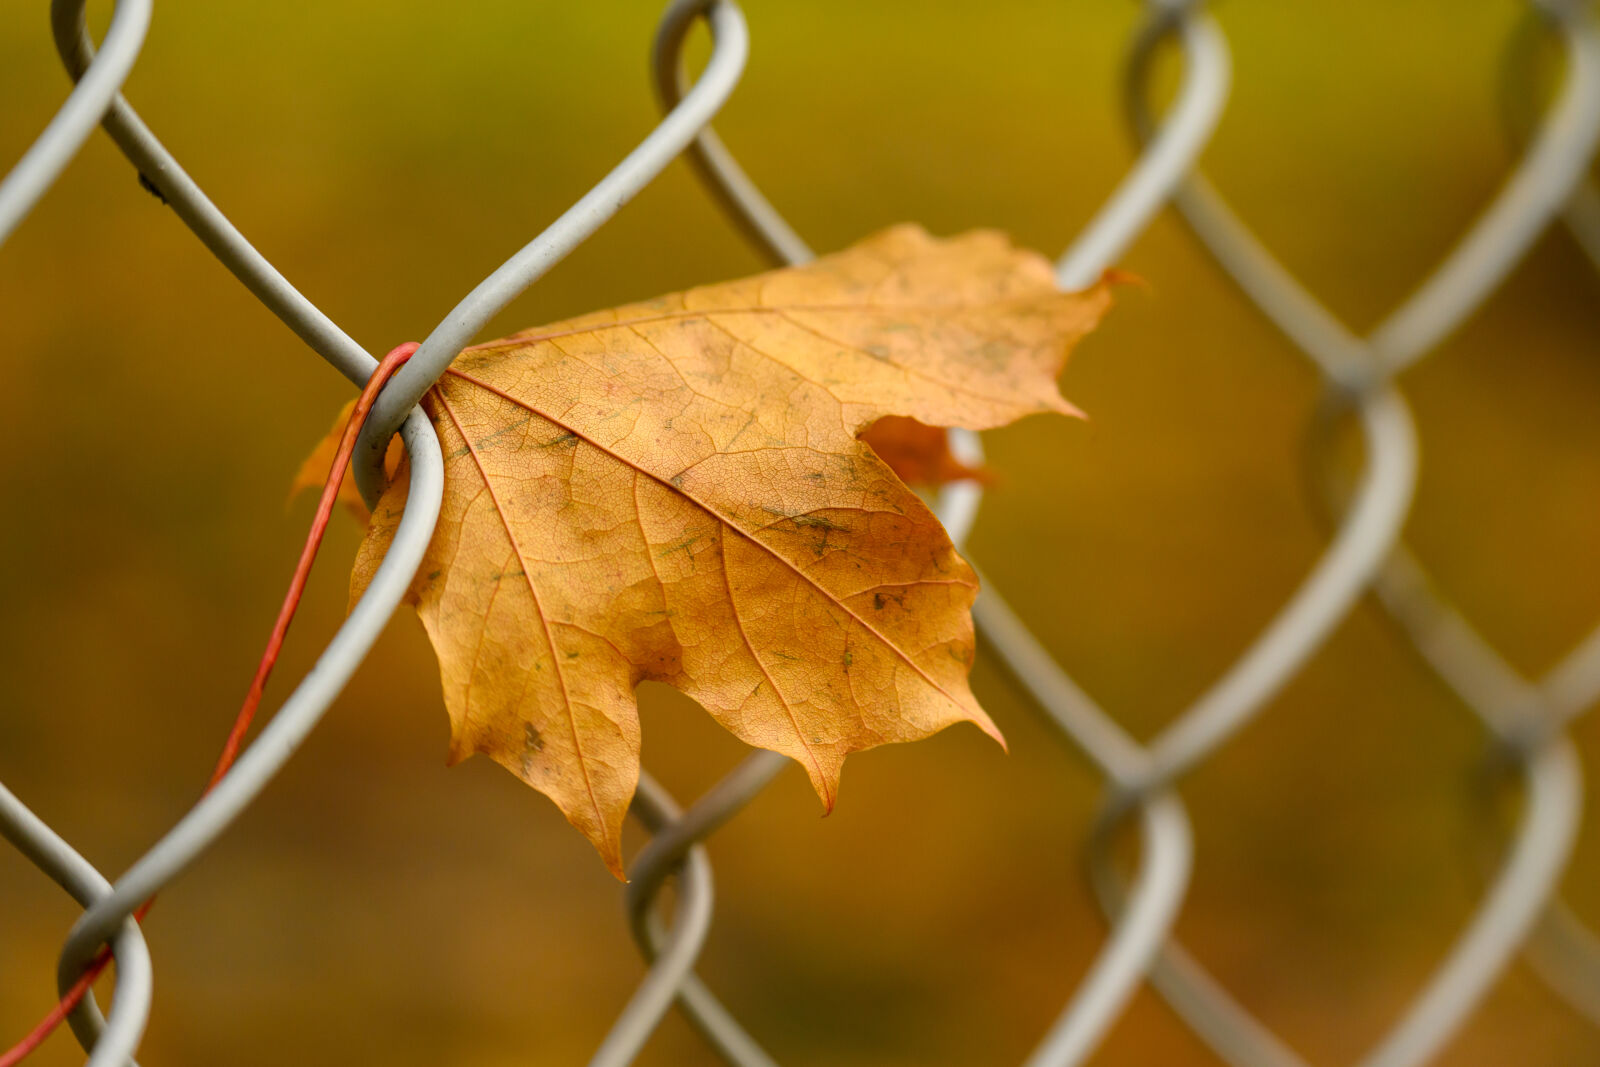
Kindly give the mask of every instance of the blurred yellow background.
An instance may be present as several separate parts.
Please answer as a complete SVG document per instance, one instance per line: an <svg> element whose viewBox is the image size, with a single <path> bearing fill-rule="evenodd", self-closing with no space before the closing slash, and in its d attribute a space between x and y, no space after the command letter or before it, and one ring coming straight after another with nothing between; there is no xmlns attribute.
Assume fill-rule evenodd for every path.
<svg viewBox="0 0 1600 1067"><path fill-rule="evenodd" d="M109 874L122 870L194 802L248 680L308 522L311 501L284 502L291 474L351 389L254 301L96 137L0 254L4 599L0 617L0 778ZM156 963L156 1009L141 1057L147 1064L566 1064L586 1061L643 972L622 922L621 889L550 804L484 759L445 769L446 719L422 628L405 611L304 750L221 842L167 892L146 926ZM609 170L657 120L646 65L660 2L242 5L163 0L126 94L203 187L284 273L372 352L425 335L462 294ZM1017 1063L1047 1030L1104 937L1080 861L1100 786L1086 762L1047 731L991 655L981 651L975 686L1012 745L1009 757L970 728L854 757L832 817L791 770L711 842L718 915L700 972L785 1065L971 1065ZM1091 422L1039 418L986 437L1000 482L987 498L971 551L1066 667L1136 735L1147 738L1225 668L1290 593L1323 547L1297 468L1318 385L1308 363L1242 299L1169 212L1123 259L1145 279L1079 351L1062 384ZM1474 909L1494 832L1481 799L1484 733L1366 601L1261 717L1185 782L1198 859L1178 933L1249 1006L1314 1063L1351 1061L1395 1018ZM747 0L751 63L717 127L775 205L822 251L904 219L942 233L993 225L1054 256L1088 218L1134 158L1117 96L1123 54L1141 14L1133 2L866 4ZM1345 4L1228 3L1219 12L1235 56L1235 89L1205 166L1282 259L1357 329L1373 323L1423 277L1492 193L1512 160L1496 108L1498 66L1522 3L1354 0ZM1419 421L1424 465L1408 536L1456 601L1521 669L1544 669L1600 619L1600 278L1566 234L1553 230L1467 326L1403 379ZM680 162L498 319L490 335L762 268ZM50 1002L56 951L77 910L31 866L0 848L0 1044L19 1038ZM1440 1062L1569 1064L1600 1061L1600 1035L1515 964ZM0 161L16 159L67 93L41 1L0 15ZM682 799L698 794L741 758L741 746L685 701L655 690L644 696L645 765ZM339 622L358 528L337 521L267 702L282 698ZM1209 1064L1216 1061L1148 991L1114 1029L1095 1062ZM1579 914L1600 923L1600 816L1593 801L1565 890ZM673 1015L640 1063L711 1064L713 1054ZM44 1067L83 1059L64 1034L31 1060ZM1574 731L1593 772L1600 718Z"/></svg>

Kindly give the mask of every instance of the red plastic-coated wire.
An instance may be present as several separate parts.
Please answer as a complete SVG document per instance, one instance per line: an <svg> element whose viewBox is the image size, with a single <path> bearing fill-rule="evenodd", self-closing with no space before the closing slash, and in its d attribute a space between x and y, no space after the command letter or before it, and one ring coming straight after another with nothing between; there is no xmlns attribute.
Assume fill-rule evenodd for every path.
<svg viewBox="0 0 1600 1067"><path fill-rule="evenodd" d="M287 630L296 612L331 515L358 436L379 392L392 374L411 357L420 345L409 341L391 350L380 362L363 389L345 427L304 546L275 623L251 683L205 790L209 792L224 776L235 761L261 701L267 681L279 656ZM40 1022L20 1041L0 1054L0 1067L14 1067L36 1049L81 1001L111 959L110 947L103 945L81 977ZM155 901L153 895L134 912L134 918L141 922Z"/></svg>

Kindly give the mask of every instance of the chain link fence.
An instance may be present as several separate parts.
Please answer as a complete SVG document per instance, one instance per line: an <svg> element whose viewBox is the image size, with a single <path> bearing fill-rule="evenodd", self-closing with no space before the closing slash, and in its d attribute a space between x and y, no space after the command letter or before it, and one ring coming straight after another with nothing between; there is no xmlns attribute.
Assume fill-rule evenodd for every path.
<svg viewBox="0 0 1600 1067"><path fill-rule="evenodd" d="M1427 1064L1459 1030L1510 962L1523 952L1552 992L1600 1026L1600 940L1563 903L1558 892L1581 822L1583 775L1568 731L1600 696L1600 629L1538 679L1519 674L1442 595L1402 536L1419 468L1412 414L1395 377L1434 350L1483 304L1548 228L1565 225L1600 271L1600 193L1586 171L1600 137L1600 30L1586 4L1537 2L1508 46L1504 90L1508 128L1526 140L1521 158L1491 203L1409 298L1363 336L1347 327L1277 261L1196 168L1229 98L1230 58L1223 30L1200 3L1152 2L1126 62L1127 121L1142 147L1133 168L1057 263L1062 287L1082 288L1113 264L1170 204L1214 260L1319 374L1324 396L1309 430L1305 478L1326 522L1327 548L1274 618L1211 687L1153 737L1141 743L1074 681L987 579L974 612L982 635L1054 728L1104 776L1105 796L1086 858L1110 928L1099 954L1027 1062L1036 1067L1086 1063L1146 981L1226 1063L1280 1067L1307 1061L1234 998L1173 935L1194 863L1194 838L1179 787L1290 684L1362 596L1372 591L1404 636L1494 738L1497 768L1520 783L1524 800L1477 911L1404 1013L1359 1060L1366 1067ZM359 666L403 596L436 522L443 476L438 444L416 401L487 322L589 236L683 153L734 224L776 265L807 262L811 250L744 173L708 125L738 84L749 46L743 15L730 0L680 0L663 16L651 61L664 118L612 172L459 302L385 390L357 448L357 479L369 497L380 483L385 442L399 432L411 456L409 504L387 560L315 665L216 788L113 883L1 786L0 832L84 907L62 950L56 981L65 992L106 944L116 957L115 1001L106 1016L89 997L68 1020L94 1065L131 1063L151 1009L152 961L132 911L201 857L293 755ZM77 86L46 131L0 184L0 242L10 235L99 124L142 177L233 274L312 349L356 384L368 378L376 360L263 258L186 173L119 93L137 60L151 16L151 0L119 0L99 50L88 41L82 0L54 0L55 43ZM777 1062L694 970L714 918L706 841L776 777L783 758L759 751L685 807L646 772L633 811L652 836L633 862L626 894L629 927L650 969L591 1062L629 1064L675 1004L728 1063L756 1067ZM943 489L936 507L959 547L973 527L983 490L963 482ZM1548 108L1531 107L1538 49L1551 41L1563 52L1561 82ZM1177 93L1159 115L1151 104L1155 53L1171 45L1183 58ZM709 25L714 47L697 78L685 74L683 44L698 20ZM1131 876L1117 862L1113 845L1131 826L1140 844ZM1361 441L1358 471L1336 461L1341 433L1353 426ZM978 437L954 431L951 443L964 461L982 461Z"/></svg>

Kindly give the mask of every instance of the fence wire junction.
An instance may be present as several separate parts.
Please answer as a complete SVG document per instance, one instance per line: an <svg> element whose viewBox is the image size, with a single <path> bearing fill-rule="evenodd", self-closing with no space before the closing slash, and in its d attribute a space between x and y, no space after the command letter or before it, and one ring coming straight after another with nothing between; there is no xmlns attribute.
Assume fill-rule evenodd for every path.
<svg viewBox="0 0 1600 1067"><path fill-rule="evenodd" d="M1510 961L1522 951L1553 992L1600 1027L1600 939L1560 899L1559 888L1581 821L1583 778L1568 728L1600 699L1600 627L1541 678L1523 677L1442 595L1402 536L1418 473L1415 426L1396 376L1426 356L1480 308L1548 227L1564 224L1600 271L1600 190L1587 173L1600 138L1600 29L1588 4L1537 0L1508 46L1504 90L1508 123L1527 145L1494 199L1408 299L1364 336L1351 331L1273 257L1196 167L1229 98L1230 60L1222 28L1198 1L1152 0L1129 52L1124 86L1129 126L1141 147L1134 166L1056 263L1062 288L1084 288L1109 267L1170 203L1218 265L1319 373L1325 397L1309 430L1307 477L1328 528L1324 553L1260 635L1204 693L1152 739L1140 743L1068 675L988 581L973 611L980 631L1063 738L1097 767L1106 788L1086 859L1110 930L1099 954L1027 1061L1029 1067L1062 1067L1087 1061L1147 979L1221 1059L1242 1067L1297 1067L1308 1062L1238 1001L1173 937L1195 851L1179 783L1252 721L1319 650L1361 596L1372 591L1419 653L1491 734L1526 798L1477 911L1405 1012L1360 1059L1361 1067L1409 1067L1429 1062L1458 1031ZM361 663L399 603L434 531L444 478L437 440L417 401L490 320L602 225L681 154L736 225L773 264L804 264L813 253L740 168L709 124L737 86L749 50L746 23L732 0L678 0L662 17L651 62L664 117L646 138L580 200L464 297L383 391L356 449L356 480L371 503L381 487L386 443L399 432L411 457L409 502L387 559L324 653L223 780L113 883L0 785L0 833L85 908L62 948L56 982L65 993L106 944L116 957L115 999L107 1016L89 995L68 1020L95 1067L132 1063L151 1008L153 963L132 911L196 860L253 801L313 729ZM373 356L297 290L225 217L120 96L149 28L152 0L119 0L98 51L87 35L83 0L52 0L55 45L76 86L54 120L0 184L0 243L11 234L99 125L212 254L314 351L359 386L377 365ZM650 968L590 1063L612 1067L632 1062L675 1003L730 1065L758 1067L777 1063L694 971L712 921L712 873L704 842L768 784L787 761L758 751L685 808L645 772L633 811L653 836L632 863L625 901L631 932ZM1560 46L1565 74L1554 101L1535 119L1526 103L1542 36ZM940 491L936 510L960 548L981 506L981 486L959 482ZM1176 97L1162 115L1150 107L1155 53L1171 44L1184 60ZM1349 485L1331 460L1337 431L1353 423L1362 438L1365 465ZM703 19L714 45L698 78L685 74L682 47ZM1112 842L1131 823L1141 846L1131 878L1113 861ZM977 435L953 430L952 448L970 464L983 458ZM675 878L672 913L663 915L662 891Z"/></svg>

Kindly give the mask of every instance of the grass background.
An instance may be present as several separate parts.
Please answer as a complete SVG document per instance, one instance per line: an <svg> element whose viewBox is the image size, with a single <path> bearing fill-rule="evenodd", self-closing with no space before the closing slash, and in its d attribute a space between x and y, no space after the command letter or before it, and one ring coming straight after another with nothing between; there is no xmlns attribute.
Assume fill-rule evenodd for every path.
<svg viewBox="0 0 1600 1067"><path fill-rule="evenodd" d="M311 502L284 503L290 475L350 389L251 299L97 136L0 254L4 607L0 612L0 778L107 872L121 871L193 802L248 679L307 521ZM416 619L403 613L303 752L209 855L167 891L149 923L158 1002L141 1058L149 1064L583 1062L642 973L621 918L621 891L550 804L483 759L448 770L436 670ZM163 1L126 94L205 189L291 280L373 351L423 336L459 296L606 172L655 122L646 57L660 5L338 0L312 7ZM1016 1063L1049 1027L1105 936L1080 864L1100 785L1083 760L1048 733L989 655L974 684L1012 744L1009 757L968 728L852 759L837 811L824 821L800 774L788 772L712 842L719 910L701 973L786 1065ZM1091 422L1036 419L986 437L1001 483L987 500L971 550L1064 665L1136 735L1148 738L1224 669L1290 593L1325 544L1298 480L1298 450L1318 394L1315 373L1236 293L1169 213L1123 259L1151 288L1129 291L1062 380ZM1185 783L1198 854L1179 934L1244 1001L1314 1063L1352 1060L1398 1017L1481 894L1483 733L1366 602L1257 721ZM819 250L908 218L941 232L996 225L1051 255L1066 245L1131 162L1116 89L1139 9L1131 3L749 3L751 64L717 127L772 200ZM1354 0L1340 5L1232 3L1219 11L1235 55L1235 92L1204 165L1282 259L1357 329L1375 323L1436 262L1496 188L1511 162L1494 95L1501 56L1522 4ZM1407 376L1425 459L1408 536L1454 598L1518 667L1542 671L1597 621L1600 527L1600 282L1567 235L1552 231L1471 321ZM495 322L489 335L761 268L679 162ZM19 1037L49 1003L56 949L77 910L11 851L0 851L0 1036ZM1587 1062L1598 1035L1515 965L1442 1058L1446 1064ZM0 15L0 160L21 153L66 94L41 3ZM698 794L742 756L741 746L688 703L655 689L644 694L645 764L682 798ZM285 693L339 622L357 528L337 523L267 703ZM1153 995L1141 993L1097 1056L1105 1064L1215 1062ZM1600 823L1593 802L1565 888L1577 911L1600 923ZM672 1017L641 1063L714 1063L696 1035ZM1600 719L1575 729L1592 772ZM81 1062L61 1036L35 1062Z"/></svg>

